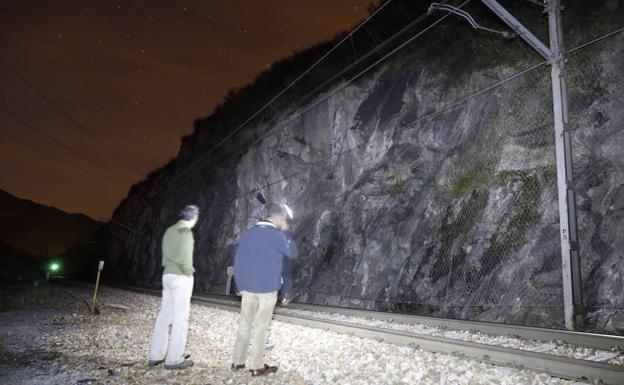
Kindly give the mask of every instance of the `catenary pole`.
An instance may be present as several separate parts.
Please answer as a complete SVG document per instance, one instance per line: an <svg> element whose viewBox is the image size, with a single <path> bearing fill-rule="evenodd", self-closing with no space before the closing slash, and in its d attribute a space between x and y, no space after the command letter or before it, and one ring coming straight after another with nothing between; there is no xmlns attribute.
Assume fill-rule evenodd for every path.
<svg viewBox="0 0 624 385"><path fill-rule="evenodd" d="M570 330L582 328L584 311L582 296L582 285L580 267L580 258L576 214L576 201L573 180L571 137L568 127L568 117L567 94L565 79L561 21L561 7L560 0L547 0L545 4L548 15L550 48L548 48L495 0L480 0L487 6L543 57L550 61L551 69L555 139L559 216L563 284L564 316L565 327Z"/></svg>
<svg viewBox="0 0 624 385"><path fill-rule="evenodd" d="M561 15L561 7L560 0L549 0L547 5L550 45L553 56L551 64L551 68L556 154L561 248L563 283L565 327L570 330L582 328L584 312L582 294L581 266L579 248L576 212L576 200L573 179L571 134L569 129L567 95L564 67L565 63L562 36Z"/></svg>

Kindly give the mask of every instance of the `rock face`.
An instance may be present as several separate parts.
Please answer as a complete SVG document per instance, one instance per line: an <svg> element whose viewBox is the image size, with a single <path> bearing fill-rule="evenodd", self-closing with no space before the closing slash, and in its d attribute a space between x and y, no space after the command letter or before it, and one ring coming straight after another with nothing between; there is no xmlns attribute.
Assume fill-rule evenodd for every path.
<svg viewBox="0 0 624 385"><path fill-rule="evenodd" d="M470 27L457 20L442 28L442 32L411 44L353 82L338 81L303 103L285 103L270 116L250 122L213 152L213 146L248 117L208 118L197 122L195 134L184 139L176 159L135 187L115 211L114 218L137 232L110 223L106 237L107 279L157 287L160 281L160 238L184 203L196 202L203 211L196 230L196 289L222 293L239 235L262 215L263 201L285 202L295 209L294 233L302 255L295 267L295 287L300 301L543 326L562 327L562 283L550 73L549 66L539 67L469 99L464 98L537 63L539 58L520 41L502 42L497 36L469 31ZM624 304L624 97L624 34L619 34L569 55L570 128L574 130L574 157L587 322L597 329L618 330ZM579 1L569 1L566 10L567 45L571 48L613 29L624 14L624 1L612 1L590 7ZM535 17L532 22L544 29L547 20ZM489 23L497 20L475 8ZM540 11L526 8L524 13L534 16Z"/></svg>

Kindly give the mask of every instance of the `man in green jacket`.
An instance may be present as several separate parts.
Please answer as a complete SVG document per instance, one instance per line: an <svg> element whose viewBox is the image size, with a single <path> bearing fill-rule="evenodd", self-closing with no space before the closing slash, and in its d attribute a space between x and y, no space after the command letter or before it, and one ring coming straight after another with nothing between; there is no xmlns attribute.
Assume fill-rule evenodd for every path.
<svg viewBox="0 0 624 385"><path fill-rule="evenodd" d="M192 230L198 219L199 211L198 206L188 205L180 213L181 219L175 224L167 229L162 239L162 265L164 269L162 280L162 300L152 336L149 355L149 366L156 366L164 362L165 369L183 369L193 366L193 361L184 358L184 353L187 337L190 302L193 286L193 256L194 240ZM171 336L169 336L169 326L171 326Z"/></svg>

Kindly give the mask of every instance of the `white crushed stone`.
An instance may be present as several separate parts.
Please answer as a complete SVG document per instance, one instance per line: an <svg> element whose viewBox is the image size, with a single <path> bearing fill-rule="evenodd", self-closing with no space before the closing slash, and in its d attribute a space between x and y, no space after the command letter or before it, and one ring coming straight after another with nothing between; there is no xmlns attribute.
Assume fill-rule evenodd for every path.
<svg viewBox="0 0 624 385"><path fill-rule="evenodd" d="M282 307L280 311L289 314L317 318L321 318L350 323L423 335L453 339L522 350L531 351L579 359L589 359L597 356L606 357L610 354L619 353L569 344L557 340L547 341L534 340L511 336L492 335L475 331L446 329L428 325L379 320L369 318L349 316L333 313L309 311ZM605 362L613 365L624 365L624 354L617 354L608 360Z"/></svg>
<svg viewBox="0 0 624 385"><path fill-rule="evenodd" d="M266 362L281 366L277 374L264 378L252 378L247 371L233 373L229 369L238 313L192 304L187 351L195 362L195 367L182 371L166 371L160 368L151 369L146 366L149 340L160 300L156 297L103 287L100 297L101 314L96 316L85 313L86 306L75 303L75 299L56 307L59 311L43 320L47 327L38 331L37 336L21 338L15 334L7 334L5 329L0 329L0 336L4 350L28 354L26 338L39 349L62 353L61 357L41 365L39 369L47 371L49 382L11 380L12 385L31 383L67 384L90 383L81 380L93 379L95 383L120 384L285 384L340 384L344 385L395 384L430 384L571 385L575 382L551 377L543 373L496 366L464 358L428 352L411 347L401 347L382 342L280 322L273 320L269 338ZM130 306L128 311L106 307L107 302ZM11 320L11 314L0 313L0 323L7 325ZM88 298L90 292L75 289L75 297ZM28 369L32 371L36 364L30 363Z"/></svg>

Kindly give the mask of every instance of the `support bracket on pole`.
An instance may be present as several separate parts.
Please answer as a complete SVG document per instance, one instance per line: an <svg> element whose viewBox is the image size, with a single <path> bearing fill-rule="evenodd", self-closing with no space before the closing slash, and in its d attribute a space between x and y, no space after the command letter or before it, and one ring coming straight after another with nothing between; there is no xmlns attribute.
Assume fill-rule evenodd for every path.
<svg viewBox="0 0 624 385"><path fill-rule="evenodd" d="M498 16L505 23L516 32L516 34L528 43L532 47L543 57L547 60L552 63L554 59L552 51L545 45L520 22L495 0L481 0L484 4Z"/></svg>
<svg viewBox="0 0 624 385"><path fill-rule="evenodd" d="M446 11L447 12L452 13L467 20L474 29L479 29L499 34L507 39L513 38L517 36L515 33L508 31L501 31L494 29L482 26L476 22L476 20L467 12L457 7L452 6L448 4L433 2L435 3L431 3L428 9L428 14L436 10Z"/></svg>
<svg viewBox="0 0 624 385"><path fill-rule="evenodd" d="M553 110L554 122L559 214L560 238L563 284L563 304L564 322L567 329L574 330L583 327L584 312L582 286L580 251L578 236L576 212L576 201L573 183L572 152L572 144L571 131L568 126L568 111L567 94L565 78L565 62L563 52L563 36L560 17L561 9L560 0L545 0L544 5L548 16L550 49L546 46L503 7L495 0L480 0L524 40L551 64L551 80L553 99Z"/></svg>

